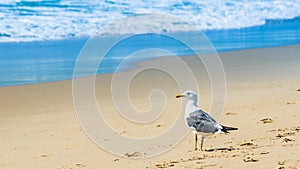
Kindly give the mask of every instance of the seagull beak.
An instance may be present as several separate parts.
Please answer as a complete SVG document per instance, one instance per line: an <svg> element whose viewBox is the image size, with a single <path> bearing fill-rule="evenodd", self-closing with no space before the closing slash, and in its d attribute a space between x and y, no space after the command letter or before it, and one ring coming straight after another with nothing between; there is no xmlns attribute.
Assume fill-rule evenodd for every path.
<svg viewBox="0 0 300 169"><path fill-rule="evenodd" d="M181 94L177 94L176 97L177 98L178 98L185 96Z"/></svg>

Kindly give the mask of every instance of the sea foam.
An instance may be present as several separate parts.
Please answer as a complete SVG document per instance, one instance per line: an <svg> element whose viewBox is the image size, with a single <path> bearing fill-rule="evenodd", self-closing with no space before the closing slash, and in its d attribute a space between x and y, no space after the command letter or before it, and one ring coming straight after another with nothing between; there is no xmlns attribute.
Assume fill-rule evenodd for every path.
<svg viewBox="0 0 300 169"><path fill-rule="evenodd" d="M263 25L270 19L290 19L300 15L300 0L261 0L253 1L249 0L233 1L216 0L208 1L184 0L169 0L165 1L145 0L129 0L125 1L121 0L91 1L74 0L70 1L66 0L2 0L0 3L0 42L11 42L30 41L53 40L94 36L100 32L108 34L123 34L152 32L156 33L178 31L190 31L195 29L184 25L179 22L170 22L164 18L155 21L155 25L150 27L145 26L143 27L137 25L137 23L144 22L153 22L150 20L144 20L143 15L151 13L156 13L174 15L187 22L194 24L198 30L240 29L241 28ZM117 27L111 29L103 30L104 26L115 21L121 20L127 17L132 17L132 22L128 23L121 28Z"/></svg>

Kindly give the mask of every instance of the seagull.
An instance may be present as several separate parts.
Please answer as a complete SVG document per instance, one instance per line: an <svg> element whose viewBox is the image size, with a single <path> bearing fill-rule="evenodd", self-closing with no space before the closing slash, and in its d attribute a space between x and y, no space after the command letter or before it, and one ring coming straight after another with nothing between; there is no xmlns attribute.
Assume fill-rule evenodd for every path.
<svg viewBox="0 0 300 169"><path fill-rule="evenodd" d="M187 100L185 110L185 114L184 116L185 122L188 128L190 128L193 132L195 136L195 150L197 150L197 143L198 139L196 134L201 133L202 137L201 142L201 146L200 150L202 151L204 136L207 135L221 133L229 133L228 131L232 130L236 130L239 128L232 127L228 127L218 124L215 119L205 112L200 109L197 105L197 95L194 91L188 90L190 91L185 91L184 93L175 95L177 99L182 97L186 99Z"/></svg>

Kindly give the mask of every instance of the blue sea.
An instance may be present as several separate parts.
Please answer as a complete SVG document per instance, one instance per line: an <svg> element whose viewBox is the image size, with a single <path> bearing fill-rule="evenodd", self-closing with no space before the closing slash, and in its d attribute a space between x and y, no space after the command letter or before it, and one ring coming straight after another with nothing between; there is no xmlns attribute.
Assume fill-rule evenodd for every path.
<svg viewBox="0 0 300 169"><path fill-rule="evenodd" d="M104 57L97 74L112 73L125 57L136 51L148 48L161 48L172 51L176 55L188 55L193 54L183 46L161 35L167 33L179 34L192 37L195 31L202 31L218 52L289 45L294 44L300 44L300 0L242 0L238 1L216 0L207 1L185 0L168 0L164 1L144 0L110 0L98 1L70 0L1 0L0 5L0 86L6 86L30 84L70 79L72 78L74 66L81 50L90 37L103 35L103 39L108 41L112 38L128 34L137 35L133 40L119 44L118 48ZM163 18L154 21L141 19L143 15L156 13L174 16L195 26L187 26L182 22L175 22ZM133 18L134 22L129 21L119 26L105 28L105 26L128 18ZM202 48L198 53L210 53ZM149 26L151 22L156 24ZM142 60L137 57L136 61Z"/></svg>

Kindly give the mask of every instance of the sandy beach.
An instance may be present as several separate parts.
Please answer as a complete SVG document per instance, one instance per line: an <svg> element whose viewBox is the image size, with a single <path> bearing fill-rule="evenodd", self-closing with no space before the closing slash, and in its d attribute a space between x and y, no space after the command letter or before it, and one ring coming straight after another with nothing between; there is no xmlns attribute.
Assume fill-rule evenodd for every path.
<svg viewBox="0 0 300 169"><path fill-rule="evenodd" d="M289 168L293 169L300 168L300 105L300 94L298 90L300 86L300 56L300 45L255 49L219 53L220 57L223 63L227 80L227 93L224 111L220 120L222 124L240 128L232 133L213 136L204 143L204 151L193 151L194 141L192 133L188 134L180 143L167 152L151 158L133 159L114 155L102 149L89 139L80 125L73 106L72 87L72 80L30 85L4 87L0 87L0 168L7 169L19 168L34 169L74 169L78 168L97 169L108 169L119 168L132 169L181 168L185 169L206 168ZM119 134L134 137L154 136L163 132L171 126L180 113L182 101L175 98L176 94L181 92L173 79L167 75L156 71L147 71L135 78L129 89L132 103L137 109L144 111L148 109L150 105L148 98L149 92L159 87L166 95L166 106L162 115L156 120L148 124L140 125L126 120L117 113L111 98L110 85L112 75L108 74L97 76L95 90L97 101L103 112L104 116ZM211 98L211 93L209 81L203 67L197 67L194 56L181 57L196 74L197 79L201 85L199 89L200 95L199 106L205 111L209 111ZM174 58L166 57L138 63L139 66L168 62Z"/></svg>

